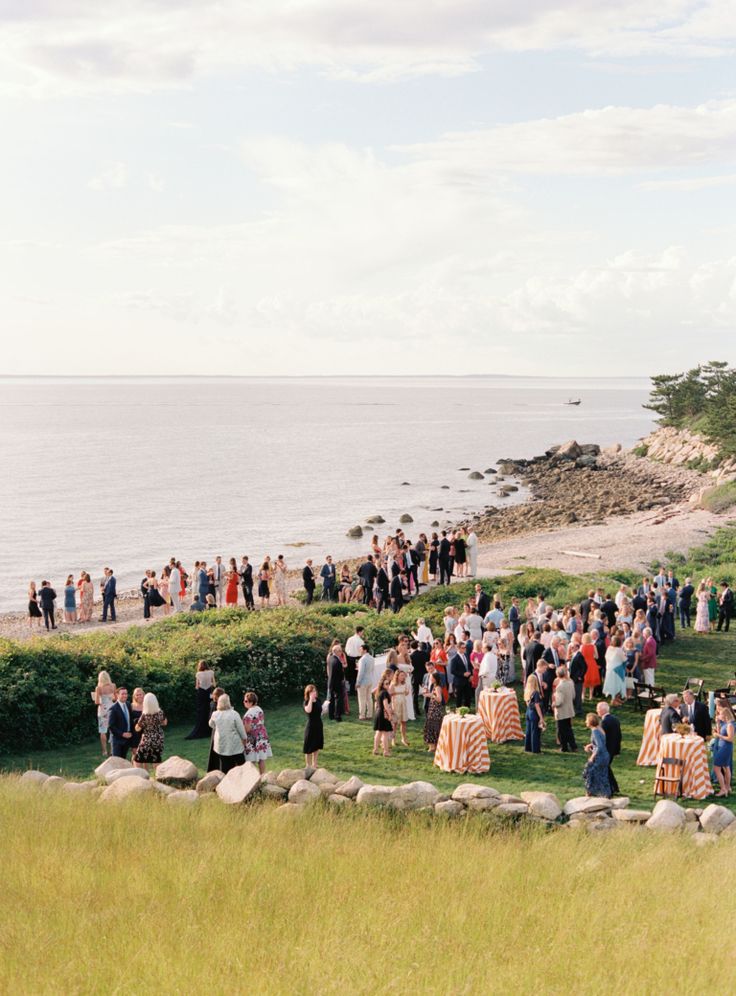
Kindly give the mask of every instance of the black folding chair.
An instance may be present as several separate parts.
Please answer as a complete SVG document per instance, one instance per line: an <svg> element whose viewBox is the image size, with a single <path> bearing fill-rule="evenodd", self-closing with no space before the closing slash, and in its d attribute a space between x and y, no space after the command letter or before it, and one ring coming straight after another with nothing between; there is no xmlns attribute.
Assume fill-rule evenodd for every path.
<svg viewBox="0 0 736 996"><path fill-rule="evenodd" d="M702 700L704 696L704 679L688 678L684 686L684 690L690 690L695 696L698 701Z"/></svg>

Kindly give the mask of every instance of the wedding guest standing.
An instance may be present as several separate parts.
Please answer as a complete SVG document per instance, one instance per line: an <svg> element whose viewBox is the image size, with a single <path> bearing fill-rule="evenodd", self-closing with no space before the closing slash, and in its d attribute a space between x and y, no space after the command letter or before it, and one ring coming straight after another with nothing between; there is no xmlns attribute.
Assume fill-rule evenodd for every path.
<svg viewBox="0 0 736 996"><path fill-rule="evenodd" d="M610 713L609 705L605 702L599 702L595 708L600 721L600 725L605 737L606 746L609 756L608 776L612 794L615 795L619 793L619 787L612 769L613 760L621 754L622 736L621 724L617 717Z"/></svg>
<svg viewBox="0 0 736 996"><path fill-rule="evenodd" d="M429 674L430 693L429 691L427 710L423 734L423 738L429 752L435 751L446 710L445 705L445 698L439 673L433 672Z"/></svg>
<svg viewBox="0 0 736 996"><path fill-rule="evenodd" d="M101 621L106 623L109 611L110 621L114 623L116 620L116 611L115 607L116 593L116 579L112 568L104 568L104 580L102 586L103 605Z"/></svg>
<svg viewBox="0 0 736 996"><path fill-rule="evenodd" d="M57 628L55 622L54 603L57 596L55 591L48 580L43 580L41 584L41 588L38 594L46 630Z"/></svg>
<svg viewBox="0 0 736 996"><path fill-rule="evenodd" d="M42 617L42 613L39 604L38 595L35 581L30 581L28 593L28 604L29 626L30 629L36 628L40 628L40 621Z"/></svg>
<svg viewBox="0 0 736 996"><path fill-rule="evenodd" d="M220 760L214 748L214 731L213 729L208 760L207 771L220 770ZM218 686L213 689L210 698L210 702L209 706L210 718L216 710L219 699L224 693L224 689Z"/></svg>
<svg viewBox="0 0 736 996"><path fill-rule="evenodd" d="M170 569L169 580L169 594L173 613L176 614L181 611L181 604L182 596L181 591L183 582L181 569L175 560L173 565Z"/></svg>
<svg viewBox="0 0 736 996"><path fill-rule="evenodd" d="M302 579L305 592L305 605L311 605L313 600L315 588L315 578L312 563L312 559L307 559L302 572Z"/></svg>
<svg viewBox="0 0 736 996"><path fill-rule="evenodd" d="M136 753L135 766L148 769L161 763L164 743L164 730L168 722L154 694L150 692L144 695L142 714L135 728L142 736Z"/></svg>
<svg viewBox="0 0 736 996"><path fill-rule="evenodd" d="M308 684L304 690L304 710L307 716L307 720L304 733L303 752L305 756L305 763L307 767L317 768L319 751L324 748L324 734L322 716L322 702L318 696L317 687L313 684Z"/></svg>
<svg viewBox="0 0 736 996"><path fill-rule="evenodd" d="M101 671L98 675L97 685L92 693L92 698L97 708L98 731L100 740L102 754L105 758L108 754L107 736L109 728L109 713L115 697L116 687L107 671Z"/></svg>
<svg viewBox="0 0 736 996"><path fill-rule="evenodd" d="M94 588L90 574L86 572L82 572L78 586L80 597L80 603L79 622L90 622L92 617L94 604Z"/></svg>
<svg viewBox="0 0 736 996"><path fill-rule="evenodd" d="M716 703L716 711L715 720L716 732L713 733L714 743L712 756L714 771L720 787L717 797L728 797L730 793L732 777L734 735L736 727L733 712L727 699L718 699Z"/></svg>
<svg viewBox="0 0 736 996"><path fill-rule="evenodd" d="M691 725L695 734L705 740L712 735L712 723L707 704L697 701L691 689L685 689L682 694L683 703L679 709L683 720Z"/></svg>
<svg viewBox="0 0 736 996"><path fill-rule="evenodd" d="M207 593L214 594L217 607L222 607L223 593L225 586L226 571L222 561L221 555L217 555L213 566L210 573L210 586Z"/></svg>
<svg viewBox="0 0 736 996"><path fill-rule="evenodd" d="M246 732L246 761L257 763L261 774L265 774L265 763L267 759L272 757L272 752L266 729L264 713L258 704L258 698L255 692L247 692L244 697L244 704L246 711L243 719Z"/></svg>
<svg viewBox="0 0 736 996"><path fill-rule="evenodd" d="M140 687L136 687L133 692L130 708L132 737L130 742L131 756L131 760L135 760L135 755L140 742L141 734L136 730L136 726L142 714L144 697L144 690Z"/></svg>
<svg viewBox="0 0 736 996"><path fill-rule="evenodd" d="M267 557L261 566L258 577L258 595L260 599L260 606L262 610L270 604L270 583L271 579L270 562Z"/></svg>
<svg viewBox="0 0 736 996"><path fill-rule="evenodd" d="M546 671L546 663L540 659L537 664L535 672L528 677L524 689L524 700L526 704L525 745L525 752L532 753L541 753L541 734L546 728L542 706L543 700L543 688L541 675Z"/></svg>
<svg viewBox="0 0 736 996"><path fill-rule="evenodd" d="M611 798L612 792L608 773L610 762L610 757L607 749L605 736L600 726L599 717L594 713L589 713L586 717L585 725L591 732L591 741L583 747L589 754L589 758L584 767L583 774L587 796Z"/></svg>
<svg viewBox="0 0 736 996"><path fill-rule="evenodd" d="M397 669L391 682L390 688L394 735L400 732L402 745L408 748L409 744L406 737L407 711L407 702L411 692L410 687L407 683L406 674L401 670Z"/></svg>
<svg viewBox="0 0 736 996"><path fill-rule="evenodd" d="M332 561L332 557L328 555L320 571L320 577L322 578L323 588L322 599L328 601L334 601L336 581L336 568Z"/></svg>
<svg viewBox="0 0 736 996"><path fill-rule="evenodd" d="M572 719L575 713L575 689L573 681L569 678L567 669L563 666L559 666L556 672L557 679L554 686L552 701L557 730L557 736L561 752L577 752L577 747L572 725Z"/></svg>
<svg viewBox="0 0 736 996"><path fill-rule="evenodd" d="M215 709L209 718L208 725L213 730L212 749L217 758L219 770L225 774L234 767L241 766L245 763L245 756L246 732L244 724L239 715L232 707L229 695L222 693L219 697Z"/></svg>
<svg viewBox="0 0 736 996"><path fill-rule="evenodd" d="M344 682L345 674L342 656L342 646L337 642L333 646L327 662L328 678L329 712L329 718L338 722L342 721L344 697Z"/></svg>
<svg viewBox="0 0 736 996"><path fill-rule="evenodd" d="M586 672L584 680L584 691L588 691L588 700L592 701L594 691L601 683L600 671L598 666L597 657L597 651L591 633L584 633L581 642L581 651L586 663Z"/></svg>
<svg viewBox="0 0 736 996"><path fill-rule="evenodd" d="M363 643L361 657L359 657L356 680L356 689L358 701L358 720L368 720L372 718L373 711L372 694L374 666L374 658L368 651L367 647Z"/></svg>
<svg viewBox="0 0 736 996"><path fill-rule="evenodd" d="M478 542L477 533L471 528L467 535L466 542L466 546L469 560L470 576L475 578L477 574Z"/></svg>
<svg viewBox="0 0 736 996"><path fill-rule="evenodd" d="M374 711L374 739L373 754L378 755L380 744L383 748L383 756L387 757L391 755L391 737L393 732L390 685L393 675L389 670L383 672L374 691L375 706Z"/></svg>
<svg viewBox="0 0 736 996"><path fill-rule="evenodd" d="M283 554L279 554L274 566L274 586L277 602L277 606L285 606L287 597L287 566Z"/></svg>
<svg viewBox="0 0 736 996"><path fill-rule="evenodd" d="M110 738L112 750L112 756L126 758L132 742L133 730L132 715L127 701L128 693L126 688L117 688L116 700L112 705L109 711L108 721Z"/></svg>
<svg viewBox="0 0 736 996"><path fill-rule="evenodd" d="M225 597L225 601L227 606L233 607L237 606L238 600L238 592L240 581L240 577L235 558L230 558L229 565L229 569L226 576L227 582Z"/></svg>
<svg viewBox="0 0 736 996"><path fill-rule="evenodd" d="M211 692L215 684L215 673L203 659L197 663L197 669L195 673L195 724L192 730L185 739L189 740L209 738L211 734L210 711Z"/></svg>
<svg viewBox="0 0 736 996"><path fill-rule="evenodd" d="M241 557L241 564L239 572L241 580L241 585L246 609L254 611L255 607L253 596L253 569L247 556Z"/></svg>
<svg viewBox="0 0 736 996"><path fill-rule="evenodd" d="M723 630L728 633L730 627L730 623L733 613L734 596L726 580L721 582L721 592L718 599L719 608L717 630L719 632Z"/></svg>

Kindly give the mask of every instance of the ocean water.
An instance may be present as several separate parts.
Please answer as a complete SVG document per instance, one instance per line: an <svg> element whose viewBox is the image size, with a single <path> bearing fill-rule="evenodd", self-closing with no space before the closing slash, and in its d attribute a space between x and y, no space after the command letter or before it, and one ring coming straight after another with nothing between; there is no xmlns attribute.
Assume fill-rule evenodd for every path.
<svg viewBox="0 0 736 996"><path fill-rule="evenodd" d="M97 586L104 565L115 568L120 588L135 587L146 568L159 569L173 554L189 565L196 559L249 555L253 562L283 552L290 567L300 567L306 557L362 555L367 543L346 538L346 530L374 513L384 515L381 537L405 511L415 518L408 535L429 530L431 521L456 520L493 502L488 481L470 481L464 467L482 471L503 457L530 457L563 440L631 445L652 427L651 415L641 407L649 392L646 379L571 380L490 377L424 378L0 379L0 611L25 609L28 580L49 578L59 590L68 574L88 570ZM565 406L568 398L581 398L580 407Z"/></svg>

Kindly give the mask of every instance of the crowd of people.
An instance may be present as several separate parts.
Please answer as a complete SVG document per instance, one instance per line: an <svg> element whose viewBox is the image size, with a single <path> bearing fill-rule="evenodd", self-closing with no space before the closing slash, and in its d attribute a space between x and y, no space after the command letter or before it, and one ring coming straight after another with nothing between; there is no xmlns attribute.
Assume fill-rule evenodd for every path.
<svg viewBox="0 0 736 996"><path fill-rule="evenodd" d="M380 543L378 535L372 536L369 553L355 570L346 562L338 568L330 554L318 570L310 557L300 571L305 604L312 604L319 586L321 600L344 602L356 601L375 607L379 613L387 608L397 613L405 602L430 583L450 584L453 577L462 579L476 575L478 538L473 530L460 529L432 533L431 539L423 531L414 542L400 528ZM198 559L189 570L174 556L160 571L147 569L139 585L144 619L181 612L186 608L191 612L239 605L249 610L286 605L289 595L289 569L282 553L274 559L266 555L258 567L245 555L239 562L232 556L227 562L218 554L211 563ZM67 625L92 622L95 603L95 586L88 571L81 571L76 579L71 573L64 584L61 622ZM30 581L28 593L28 619L30 628L57 629L57 593L49 580L43 580L39 589L34 581ZM100 622L116 622L117 581L113 568L104 568L99 585Z"/></svg>

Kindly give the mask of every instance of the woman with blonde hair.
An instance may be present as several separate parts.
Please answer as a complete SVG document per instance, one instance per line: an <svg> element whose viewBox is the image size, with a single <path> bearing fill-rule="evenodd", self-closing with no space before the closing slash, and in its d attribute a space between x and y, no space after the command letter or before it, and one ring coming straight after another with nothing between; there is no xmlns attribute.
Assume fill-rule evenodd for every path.
<svg viewBox="0 0 736 996"><path fill-rule="evenodd" d="M726 698L716 700L716 709L715 724L717 732L713 732L713 766L720 788L717 797L728 797L730 793L732 776L734 734L736 730L733 710Z"/></svg>
<svg viewBox="0 0 736 996"><path fill-rule="evenodd" d="M696 597L697 603L696 618L694 628L695 634L703 634L710 632L709 606L710 600L710 593L706 584L705 579L699 583Z"/></svg>
<svg viewBox="0 0 736 996"><path fill-rule="evenodd" d="M244 704L246 711L243 718L246 734L246 761L257 762L261 775L265 774L265 761L273 756L266 728L264 714L258 703L258 695L254 692L247 692L244 696Z"/></svg>
<svg viewBox="0 0 736 996"><path fill-rule="evenodd" d="M37 590L35 581L29 581L28 600L29 628L33 629L35 619L39 630L42 616L41 610L39 606Z"/></svg>
<svg viewBox="0 0 736 996"><path fill-rule="evenodd" d="M245 755L246 731L240 716L232 707L229 695L224 693L219 696L216 706L209 719L209 726L213 731L213 740L212 747L219 765L219 770L226 774L230 769L245 764Z"/></svg>
<svg viewBox="0 0 736 996"><path fill-rule="evenodd" d="M319 697L316 685L308 684L304 690L304 710L307 716L304 736L303 751L305 758L306 767L318 768L318 752L324 748L324 736L322 716L322 702Z"/></svg>
<svg viewBox="0 0 736 996"><path fill-rule="evenodd" d="M397 731L400 732L402 746L409 746L406 736L407 717L408 713L407 698L411 687L407 685L406 674L403 670L397 670L394 674L390 684L391 706L393 717L393 734L395 739Z"/></svg>
<svg viewBox="0 0 736 996"><path fill-rule="evenodd" d="M91 696L97 708L98 731L100 738L101 748L103 757L108 757L108 748L107 737L109 726L109 711L113 704L115 695L117 690L107 671L100 671L98 677L97 684Z"/></svg>
<svg viewBox="0 0 736 996"><path fill-rule="evenodd" d="M141 734L140 742L136 753L135 766L148 769L161 763L164 743L164 730L168 722L159 705L157 698L153 693L149 692L144 695L141 717L135 727L136 732Z"/></svg>
<svg viewBox="0 0 736 996"><path fill-rule="evenodd" d="M546 664L541 658L537 665L537 669L527 679L524 690L524 700L526 704L525 743L525 752L534 753L541 753L541 734L546 728L542 706L543 698L543 690L540 672L546 670Z"/></svg>

